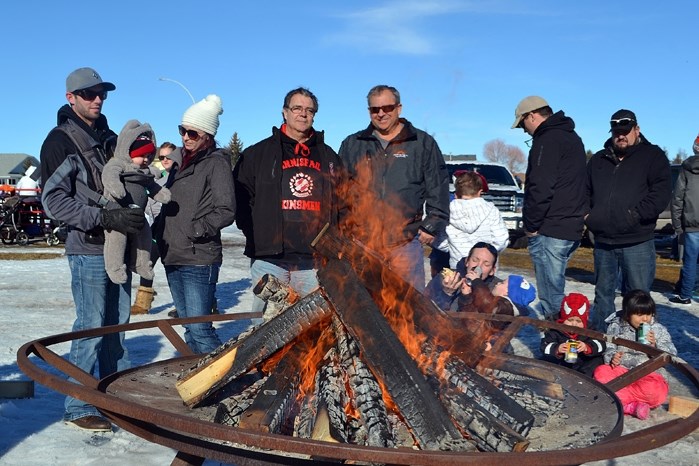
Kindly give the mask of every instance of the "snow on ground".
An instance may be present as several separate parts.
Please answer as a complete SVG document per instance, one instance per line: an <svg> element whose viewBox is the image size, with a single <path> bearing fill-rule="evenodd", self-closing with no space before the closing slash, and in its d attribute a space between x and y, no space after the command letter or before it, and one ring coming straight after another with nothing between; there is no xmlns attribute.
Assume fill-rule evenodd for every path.
<svg viewBox="0 0 699 466"><path fill-rule="evenodd" d="M81 465L120 466L126 464L169 465L175 454L173 450L147 441L116 427L114 433L100 434L89 433L66 425L62 421L64 396L35 383L35 396L30 399L0 399L0 465ZM70 331L74 317L67 260L58 254L55 259L24 261L0 261L0 374L0 380L28 380L15 363L17 350L25 343L39 338ZM237 229L229 228L224 233L227 244L217 292L219 307L223 313L247 312L251 302L249 260L242 255L243 237ZM699 303L681 307L670 305L665 296L655 293L654 297L659 305L659 318L669 329L681 357L699 369ZM608 461L601 461L589 464L617 466L648 464L663 465L699 465L699 431L678 441L656 450ZM143 330L127 334L127 344L133 366L176 356L174 351L158 330ZM162 266L157 264L155 286L157 293L151 313L145 316L132 316L132 322L167 318L167 312L173 307ZM662 422L672 418L666 406L653 412L649 421L625 417L625 434L646 427L650 421ZM537 354L539 334L532 331L521 335L514 345L518 354L526 355ZM250 321L216 324L223 341L239 333ZM578 291L592 298L594 290L593 285L568 279L566 291ZM671 382L671 393L698 397L695 389L675 379ZM534 283L533 274L527 271L504 269L498 275L518 273ZM60 355L68 354L68 343L51 347ZM16 246L2 246L0 252L15 252L23 249ZM205 466L220 464L207 459ZM54 248L48 252L61 251Z"/></svg>

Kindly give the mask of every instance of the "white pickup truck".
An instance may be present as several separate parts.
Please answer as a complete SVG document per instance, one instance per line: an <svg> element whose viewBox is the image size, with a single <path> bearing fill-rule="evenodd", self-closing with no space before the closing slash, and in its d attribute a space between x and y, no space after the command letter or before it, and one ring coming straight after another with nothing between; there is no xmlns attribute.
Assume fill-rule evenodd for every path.
<svg viewBox="0 0 699 466"><path fill-rule="evenodd" d="M460 170L476 171L485 177L490 190L481 197L491 202L498 208L510 233L510 244L514 245L523 234L522 211L524 193L519 183L506 166L497 163L478 161L457 161L451 160L446 162L450 178L450 193L454 195L454 173Z"/></svg>

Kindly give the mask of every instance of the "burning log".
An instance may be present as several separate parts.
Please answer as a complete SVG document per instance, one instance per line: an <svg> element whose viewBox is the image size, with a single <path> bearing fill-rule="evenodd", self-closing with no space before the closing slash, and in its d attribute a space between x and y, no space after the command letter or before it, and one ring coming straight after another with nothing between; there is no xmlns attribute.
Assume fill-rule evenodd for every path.
<svg viewBox="0 0 699 466"><path fill-rule="evenodd" d="M263 316L265 321L269 320L292 305L299 301L300 297L296 291L288 285L281 282L274 276L269 274L265 274L256 285L253 289L253 293L259 298L267 302L267 307Z"/></svg>
<svg viewBox="0 0 699 466"><path fill-rule="evenodd" d="M437 361L440 353L426 343L423 347L423 353L432 355L432 373L441 380L445 381L451 386L456 387L470 399L469 405L473 405L473 409L483 411L507 425L511 429L522 435L527 435L534 422L534 416L528 411L459 359L452 355L447 356L446 360L442 362Z"/></svg>
<svg viewBox="0 0 699 466"><path fill-rule="evenodd" d="M266 323L242 340L230 340L203 358L194 366L180 375L176 384L176 389L186 405L193 407L199 404L221 387L243 374L310 328L330 316L332 309L320 290L316 290Z"/></svg>
<svg viewBox="0 0 699 466"><path fill-rule="evenodd" d="M367 445L373 446L390 447L395 445L390 422L380 386L369 369L359 356L359 348L356 341L348 334L339 318L334 316L332 320L332 327L336 337L338 351L342 367L348 375L351 394L350 398L353 402L367 431Z"/></svg>
<svg viewBox="0 0 699 466"><path fill-rule="evenodd" d="M401 314L401 320L412 321L418 333L435 337L437 345L457 355L471 367L475 367L481 356L481 342L470 339L471 332L459 325L429 299L419 292L386 265L386 261L377 254L358 242L341 237L336 229L324 228L311 245L320 253L328 258L342 258L347 260L380 309L385 310L390 321L393 314ZM387 282L393 289L393 296L400 297L401 305L399 310L386 301L384 286Z"/></svg>
<svg viewBox="0 0 699 466"><path fill-rule="evenodd" d="M347 263L332 258L318 273L319 280L339 317L351 335L355 338L366 361L373 373L381 379L399 410L422 448L458 450L473 449L473 444L465 441L454 425L444 407L434 395L432 390L415 363L408 354L366 290L357 279L353 271Z"/></svg>

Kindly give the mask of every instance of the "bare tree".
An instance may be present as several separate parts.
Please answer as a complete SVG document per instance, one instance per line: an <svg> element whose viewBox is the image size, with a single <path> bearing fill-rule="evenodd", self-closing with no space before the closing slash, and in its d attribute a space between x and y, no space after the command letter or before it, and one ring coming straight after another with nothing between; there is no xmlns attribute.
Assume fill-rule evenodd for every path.
<svg viewBox="0 0 699 466"><path fill-rule="evenodd" d="M523 151L519 148L513 145L508 145L501 139L495 139L485 143L483 150L483 154L486 160L502 164L508 167L511 172L516 173L524 171L526 163L526 158Z"/></svg>
<svg viewBox="0 0 699 466"><path fill-rule="evenodd" d="M684 149L680 148L677 153L675 157L671 162L671 163L676 164L681 164L687 157L687 153Z"/></svg>

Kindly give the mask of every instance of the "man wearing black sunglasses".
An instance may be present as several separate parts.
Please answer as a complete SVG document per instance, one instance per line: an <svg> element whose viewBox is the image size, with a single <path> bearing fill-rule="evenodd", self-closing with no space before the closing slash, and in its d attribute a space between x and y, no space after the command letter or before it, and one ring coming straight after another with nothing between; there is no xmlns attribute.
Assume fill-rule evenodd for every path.
<svg viewBox="0 0 699 466"><path fill-rule="evenodd" d="M115 90L115 84L104 81L93 68L81 68L71 72L66 81L66 104L58 110L58 126L49 133L41 147L42 193L42 204L49 217L69 225L65 248L71 272L71 285L77 316L72 330L83 330L109 325L129 323L131 280L130 273L126 283L119 285L112 283L106 274L103 254L104 244L104 229L130 233L138 232L145 223L144 211L139 208L102 209L103 189L100 177L103 167L116 145L116 134L109 128L106 117L102 113L102 106L109 92ZM99 379L130 366L123 332L115 335L74 340L70 352L70 361L88 374L95 376L99 365ZM69 396L66 400L64 419L66 423L90 431L111 431L111 422L100 416L94 406Z"/></svg>
<svg viewBox="0 0 699 466"><path fill-rule="evenodd" d="M524 193L523 214L524 229L528 239L528 249L534 267L541 310L547 320L556 320L565 292L565 272L569 259L580 243L583 230L583 217L585 210L585 168L586 160L583 142L576 132L574 121L562 111L554 112L546 101L538 96L529 96L520 101L515 111L515 120L512 128L519 128L532 137L528 160Z"/></svg>
<svg viewBox="0 0 699 466"><path fill-rule="evenodd" d="M349 196L350 213L346 223L355 227L354 235L387 257L392 267L419 291L425 289L424 257L423 246L431 244L435 237L445 229L449 216L449 177L441 151L433 137L415 127L407 120L400 117L402 107L398 90L392 86L378 85L370 90L367 97L370 123L367 128L347 137L342 143L339 154L348 170L351 182Z"/></svg>
<svg viewBox="0 0 699 466"><path fill-rule="evenodd" d="M616 311L614 301L618 273L621 269L624 291L638 289L649 292L655 276L655 255L654 232L658 216L669 204L672 194L672 184L669 160L661 148L650 143L642 134L635 114L631 110L621 109L613 114L610 120L610 138L605 142L604 147L591 158L587 167L587 189L589 197L589 213L585 218L586 225L594 235L595 300L588 327L599 330L606 330L604 320Z"/></svg>

